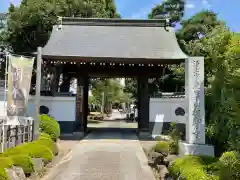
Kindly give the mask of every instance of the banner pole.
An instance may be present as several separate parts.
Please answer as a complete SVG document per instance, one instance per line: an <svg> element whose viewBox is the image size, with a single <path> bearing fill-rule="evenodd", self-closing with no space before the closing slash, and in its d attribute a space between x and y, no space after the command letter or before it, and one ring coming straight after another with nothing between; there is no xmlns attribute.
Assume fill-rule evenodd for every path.
<svg viewBox="0 0 240 180"><path fill-rule="evenodd" d="M7 118L6 108L7 96L7 84L8 80L7 82L8 74L8 66L9 54L6 55L5 64L5 75L4 90L4 118L2 122L2 144L1 151L3 152L5 148L5 121Z"/></svg>
<svg viewBox="0 0 240 180"><path fill-rule="evenodd" d="M39 135L40 118L39 115L40 98L41 81L41 73L42 57L42 47L38 47L37 52L37 63L36 80L35 97L35 117L33 123L33 138L34 140L38 139Z"/></svg>

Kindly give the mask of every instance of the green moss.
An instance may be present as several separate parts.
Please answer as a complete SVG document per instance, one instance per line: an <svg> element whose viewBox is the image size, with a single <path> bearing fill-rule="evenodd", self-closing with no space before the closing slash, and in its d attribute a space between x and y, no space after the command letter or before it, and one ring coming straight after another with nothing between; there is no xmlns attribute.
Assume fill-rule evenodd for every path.
<svg viewBox="0 0 240 180"><path fill-rule="evenodd" d="M41 132L43 132L49 134L52 140L54 141L58 140L57 139L60 135L60 127L57 121L53 118L45 114L41 114L43 115L40 115L40 126Z"/></svg>
<svg viewBox="0 0 240 180"><path fill-rule="evenodd" d="M25 174L32 174L30 173L34 172L34 165L30 156L25 154L20 154L16 155L13 155L9 157L13 160L13 165L16 166L21 167L23 170Z"/></svg>
<svg viewBox="0 0 240 180"><path fill-rule="evenodd" d="M155 145L154 149L156 153L157 152L161 153L165 155L169 154L170 147L170 143L166 141L160 141Z"/></svg>

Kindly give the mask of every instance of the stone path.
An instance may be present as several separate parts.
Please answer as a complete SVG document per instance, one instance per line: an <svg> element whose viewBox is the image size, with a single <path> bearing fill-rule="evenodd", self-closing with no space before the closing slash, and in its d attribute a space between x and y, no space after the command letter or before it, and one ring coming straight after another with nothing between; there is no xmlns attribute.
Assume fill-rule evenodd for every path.
<svg viewBox="0 0 240 180"><path fill-rule="evenodd" d="M54 168L51 171L43 180L111 180L156 180L151 169L148 165L146 156L143 151L139 141L134 133L107 132L94 131L88 135L85 139L78 143L66 157L62 159L60 163Z"/></svg>
<svg viewBox="0 0 240 180"><path fill-rule="evenodd" d="M91 128L123 128L132 129L136 129L138 128L138 124L134 122L135 123L130 122L132 123L127 123L123 121L103 121L99 123L88 123L88 127Z"/></svg>

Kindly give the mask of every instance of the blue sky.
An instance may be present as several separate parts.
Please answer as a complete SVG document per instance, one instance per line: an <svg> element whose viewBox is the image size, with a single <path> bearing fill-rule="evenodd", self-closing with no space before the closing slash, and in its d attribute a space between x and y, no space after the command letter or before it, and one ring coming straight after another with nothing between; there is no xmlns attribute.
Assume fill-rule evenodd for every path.
<svg viewBox="0 0 240 180"><path fill-rule="evenodd" d="M219 18L225 21L232 31L239 32L240 32L240 0L187 0L186 10L185 14L185 18L187 18L202 10L203 9L209 9L215 12L217 12ZM162 2L162 0L115 0L117 5L117 9L120 14L121 14L123 18L138 18L143 19L147 17L147 15L155 5ZM10 2L10 0L0 0L0 12L6 12ZM19 4L19 0L13 0L11 1L15 4Z"/></svg>

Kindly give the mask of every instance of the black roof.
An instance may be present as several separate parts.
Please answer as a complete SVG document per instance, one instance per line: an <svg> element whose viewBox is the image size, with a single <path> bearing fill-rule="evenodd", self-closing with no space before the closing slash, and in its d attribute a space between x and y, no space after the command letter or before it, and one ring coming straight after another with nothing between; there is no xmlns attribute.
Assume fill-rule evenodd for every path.
<svg viewBox="0 0 240 180"><path fill-rule="evenodd" d="M153 20L116 19L103 19L81 18L62 18L59 25L54 25L49 41L43 49L43 57L50 59L88 61L102 61L100 62L108 61L121 62L125 61L131 63L148 63L147 59L152 61L152 63L160 63L163 61L169 61L174 60L174 62L178 62L187 58L187 56L183 53L178 44L173 28L168 26L165 20L161 20L157 19Z"/></svg>

